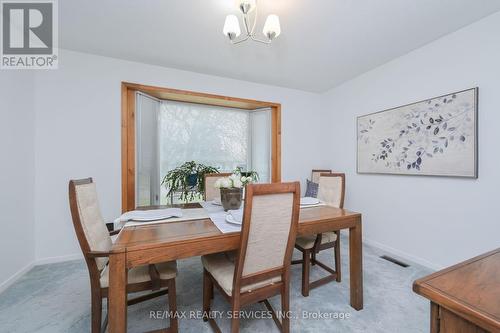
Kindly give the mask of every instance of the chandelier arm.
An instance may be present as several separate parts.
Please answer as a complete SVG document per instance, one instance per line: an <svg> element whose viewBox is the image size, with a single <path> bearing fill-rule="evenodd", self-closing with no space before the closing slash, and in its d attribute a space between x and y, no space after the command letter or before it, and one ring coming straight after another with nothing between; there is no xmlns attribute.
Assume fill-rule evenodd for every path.
<svg viewBox="0 0 500 333"><path fill-rule="evenodd" d="M252 36L249 37L254 41L266 44L271 44L272 41L270 40L263 40L256 37L252 35Z"/></svg>
<svg viewBox="0 0 500 333"><path fill-rule="evenodd" d="M243 18L244 26L247 36L250 36L251 35L251 31L249 30L248 19L248 14L243 14Z"/></svg>
<svg viewBox="0 0 500 333"><path fill-rule="evenodd" d="M244 38L239 40L231 40L231 43L234 45L239 44L243 42L244 42L250 38L250 35L248 35Z"/></svg>
<svg viewBox="0 0 500 333"><path fill-rule="evenodd" d="M258 14L258 6L256 6L255 11L253 22L252 28L250 34L253 35L254 35L254 33L256 25Z"/></svg>

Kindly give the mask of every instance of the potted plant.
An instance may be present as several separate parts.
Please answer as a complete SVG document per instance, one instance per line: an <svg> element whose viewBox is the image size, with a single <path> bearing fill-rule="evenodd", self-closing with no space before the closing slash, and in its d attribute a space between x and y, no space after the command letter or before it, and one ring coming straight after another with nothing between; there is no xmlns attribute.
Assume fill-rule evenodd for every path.
<svg viewBox="0 0 500 333"><path fill-rule="evenodd" d="M171 202L173 202L173 196L175 192L180 192L180 200L193 201L199 194L203 194L205 190L204 185L204 176L208 173L217 173L219 172L217 168L192 161L189 161L174 169L169 171L164 177L161 184L165 186L168 191L166 196L171 198Z"/></svg>
<svg viewBox="0 0 500 333"><path fill-rule="evenodd" d="M243 191L244 186L251 182L252 182L252 178L233 173L233 174L228 177L220 178L215 182L214 186L220 189L221 197L221 203L225 211L239 209L241 206Z"/></svg>

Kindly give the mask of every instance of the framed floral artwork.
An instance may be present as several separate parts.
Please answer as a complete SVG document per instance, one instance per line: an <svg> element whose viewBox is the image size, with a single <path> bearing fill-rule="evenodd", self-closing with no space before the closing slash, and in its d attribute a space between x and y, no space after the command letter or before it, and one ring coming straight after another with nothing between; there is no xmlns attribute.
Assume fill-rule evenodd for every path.
<svg viewBox="0 0 500 333"><path fill-rule="evenodd" d="M477 128L478 88L465 90L362 116L357 117L357 173L365 173L415 175L448 176L477 178Z"/></svg>

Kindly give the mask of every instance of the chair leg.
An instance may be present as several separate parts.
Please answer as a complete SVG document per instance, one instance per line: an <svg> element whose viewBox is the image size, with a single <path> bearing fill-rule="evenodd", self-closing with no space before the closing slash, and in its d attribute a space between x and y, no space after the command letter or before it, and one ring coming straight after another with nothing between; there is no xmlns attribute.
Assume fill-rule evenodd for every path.
<svg viewBox="0 0 500 333"><path fill-rule="evenodd" d="M281 323L282 333L289 333L290 331L290 322L289 313L290 309L289 298L289 283L288 279L286 280L284 284L281 295L282 311L282 319Z"/></svg>
<svg viewBox="0 0 500 333"><path fill-rule="evenodd" d="M311 256L311 264L313 267L316 263L316 252L313 250L312 249Z"/></svg>
<svg viewBox="0 0 500 333"><path fill-rule="evenodd" d="M240 307L239 300L237 297L233 297L231 307L232 312L231 325L231 333L239 333L240 319L240 313L239 315Z"/></svg>
<svg viewBox="0 0 500 333"><path fill-rule="evenodd" d="M101 328L101 332L106 332L108 323L109 311L109 300L107 300L106 305L106 315L102 324Z"/></svg>
<svg viewBox="0 0 500 333"><path fill-rule="evenodd" d="M336 281L340 283L341 281L341 266L340 247L340 232L338 231L336 232L337 236L337 239L335 243L334 251L335 261L335 270L337 273Z"/></svg>
<svg viewBox="0 0 500 333"><path fill-rule="evenodd" d="M214 289L213 282L209 279L210 284L209 293L210 300L213 300L214 298Z"/></svg>
<svg viewBox="0 0 500 333"><path fill-rule="evenodd" d="M210 277L209 278L209 273L204 268L203 277L203 318L204 322L209 320L210 310L211 300L213 297L213 283Z"/></svg>
<svg viewBox="0 0 500 333"><path fill-rule="evenodd" d="M303 253L302 274L302 295L305 297L309 296L309 283L310 259L311 255L310 254L311 250L304 250Z"/></svg>
<svg viewBox="0 0 500 333"><path fill-rule="evenodd" d="M170 321L170 328L169 332L176 333L178 332L178 318L177 313L176 292L176 288L175 279L170 279L168 282L168 292L169 310L171 314Z"/></svg>
<svg viewBox="0 0 500 333"><path fill-rule="evenodd" d="M101 293L94 293L94 291L91 295L91 332L94 333L101 333L102 308L102 298L100 294Z"/></svg>

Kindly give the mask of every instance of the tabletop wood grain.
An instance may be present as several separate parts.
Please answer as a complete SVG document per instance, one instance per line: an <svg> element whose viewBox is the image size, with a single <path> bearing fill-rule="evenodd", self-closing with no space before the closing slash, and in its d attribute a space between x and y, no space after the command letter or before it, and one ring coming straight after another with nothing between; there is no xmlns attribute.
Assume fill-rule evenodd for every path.
<svg viewBox="0 0 500 333"><path fill-rule="evenodd" d="M231 233L222 233L210 219L201 219L186 221L168 222L127 227L121 231L113 246L112 252L134 251L152 248L169 243L188 242L192 241L195 242L201 238L217 238L224 239L237 238L239 241L239 232ZM331 231L331 219L336 220L339 225L339 229L348 228L355 219L359 218L361 214L329 206L320 206L316 207L304 208L300 210L298 235L308 235L326 231ZM202 206L190 204L187 208L197 208ZM175 207L186 208L183 204ZM164 206L154 206L154 208L164 208Z"/></svg>
<svg viewBox="0 0 500 333"><path fill-rule="evenodd" d="M413 288L415 292L431 300L432 302L444 307L479 326L492 332L500 332L500 248L437 272L421 279L415 281Z"/></svg>

